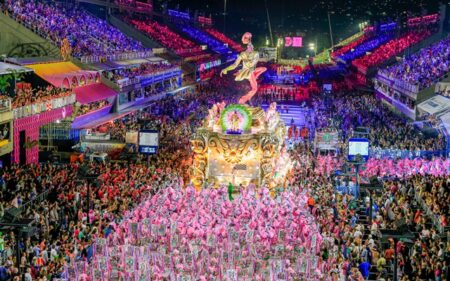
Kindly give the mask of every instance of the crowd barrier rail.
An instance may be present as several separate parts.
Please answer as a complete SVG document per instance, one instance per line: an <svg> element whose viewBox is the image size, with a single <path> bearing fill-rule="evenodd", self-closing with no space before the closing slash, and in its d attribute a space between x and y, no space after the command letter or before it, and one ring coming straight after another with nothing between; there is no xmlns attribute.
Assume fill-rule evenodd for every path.
<svg viewBox="0 0 450 281"><path fill-rule="evenodd" d="M391 149L370 149L370 157L378 159L389 158L407 158L411 159L418 158L444 157L446 158L450 157L449 151L445 150L425 151L427 150L411 150Z"/></svg>
<svg viewBox="0 0 450 281"><path fill-rule="evenodd" d="M415 194L415 198L416 202L418 202L428 217L430 217L434 225L440 233L440 234L444 234L449 231L450 231L450 227L448 226L443 226L440 222L439 217L434 213L433 213L429 207L416 190Z"/></svg>
<svg viewBox="0 0 450 281"><path fill-rule="evenodd" d="M104 61L121 61L126 60L141 59L154 56L152 51L142 51L140 52L130 52L117 54L103 55L97 55L83 56L80 58L81 62L85 64L89 64L96 63Z"/></svg>
<svg viewBox="0 0 450 281"><path fill-rule="evenodd" d="M2 113L6 112L11 111L11 98L7 97L0 97L0 113Z"/></svg>
<svg viewBox="0 0 450 281"><path fill-rule="evenodd" d="M20 206L19 207L18 209L22 211L27 207L32 205L36 205L46 200L49 194L52 189L46 189L46 190L42 192L35 197L25 203Z"/></svg>

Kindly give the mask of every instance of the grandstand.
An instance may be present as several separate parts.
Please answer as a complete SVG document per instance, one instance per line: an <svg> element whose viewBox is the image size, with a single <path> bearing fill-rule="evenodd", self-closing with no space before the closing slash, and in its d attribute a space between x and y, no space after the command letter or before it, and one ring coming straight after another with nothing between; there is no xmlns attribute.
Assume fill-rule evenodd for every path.
<svg viewBox="0 0 450 281"><path fill-rule="evenodd" d="M222 55L227 56L231 54L232 52L225 44L219 41L212 37L208 34L200 30L193 26L185 25L178 25L178 29L180 30L195 40L203 44L208 46L208 48ZM231 59L236 58L236 56L232 57L231 58Z"/></svg>
<svg viewBox="0 0 450 281"><path fill-rule="evenodd" d="M368 40L369 36L365 34L362 34L360 37L355 40L345 43L344 43L340 46L334 51L332 53L332 57L337 57L342 55L350 51L361 44Z"/></svg>
<svg viewBox="0 0 450 281"><path fill-rule="evenodd" d="M448 77L449 69L448 47L449 41L447 37L433 44L392 65L378 71L375 81L375 89L380 96L387 102L412 119L416 119L421 115L435 115L448 108L440 106L450 102L446 96L446 91L439 92L437 85L441 82L444 83L450 81ZM422 108L428 103L434 106L427 110L422 109L422 113L419 115L419 104L423 103ZM443 93L444 97L437 101L432 100L435 93Z"/></svg>
<svg viewBox="0 0 450 281"><path fill-rule="evenodd" d="M431 35L431 31L426 31L418 32L414 31L410 32L399 38L391 40L385 44L382 45L371 53L364 56L353 61L352 64L362 73L367 73L368 68L377 66L395 56L401 53L413 45L417 44L423 40Z"/></svg>
<svg viewBox="0 0 450 281"><path fill-rule="evenodd" d="M202 51L201 47L193 42L182 37L170 29L170 28L155 21L150 20L146 20L126 19L126 23L127 22L132 25L137 29L143 32L148 36L157 41L162 45L172 50L178 55L187 59L193 58L200 59L209 55L206 52Z"/></svg>
<svg viewBox="0 0 450 281"><path fill-rule="evenodd" d="M228 37L224 34L211 27L209 27L204 29L206 32L218 40L219 40L225 44L226 44L235 51L237 52L241 52L244 50L242 46L238 43L234 41Z"/></svg>
<svg viewBox="0 0 450 281"><path fill-rule="evenodd" d="M56 46L60 47L64 39L67 39L72 47L71 54L83 61L100 61L101 59L112 60L128 55L140 54L140 56L146 56L151 55L140 43L122 34L121 32L104 21L97 19L82 9L72 10L68 11L57 6L59 4L49 4L39 3L32 1L8 1L8 10L13 18L30 29L36 31L43 37L53 42ZM53 28L57 24L65 28Z"/></svg>

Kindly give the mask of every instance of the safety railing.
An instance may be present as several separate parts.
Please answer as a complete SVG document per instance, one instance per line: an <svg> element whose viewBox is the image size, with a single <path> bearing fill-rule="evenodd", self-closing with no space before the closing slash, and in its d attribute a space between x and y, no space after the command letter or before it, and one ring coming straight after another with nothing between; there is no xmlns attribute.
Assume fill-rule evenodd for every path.
<svg viewBox="0 0 450 281"><path fill-rule="evenodd" d="M13 109L13 115L14 119L18 119L27 117L44 112L63 107L72 104L76 102L76 98L75 93L67 96L56 98L46 101L31 104L19 107Z"/></svg>
<svg viewBox="0 0 450 281"><path fill-rule="evenodd" d="M20 206L19 207L18 209L22 211L26 209L29 206L33 205L37 205L46 200L51 190L52 189L47 189L30 200Z"/></svg>
<svg viewBox="0 0 450 281"><path fill-rule="evenodd" d="M448 150L436 150L432 151L420 150L412 150L390 149L380 149L376 148L370 150L370 157L378 159L389 158L410 158L408 159L420 158L443 157L448 158Z"/></svg>
<svg viewBox="0 0 450 281"><path fill-rule="evenodd" d="M2 113L6 112L11 111L11 98L10 98L6 96L0 96L0 113Z"/></svg>
<svg viewBox="0 0 450 281"><path fill-rule="evenodd" d="M106 55L98 55L82 56L80 59L82 63L87 64L97 63L105 61L120 61L124 60L141 59L153 56L153 52L149 51L142 51L140 52L133 52L116 54Z"/></svg>
<svg viewBox="0 0 450 281"><path fill-rule="evenodd" d="M431 220L433 224L440 233L443 234L447 231L449 231L450 229L449 227L446 227L441 224L438 215L434 214L430 208L419 194L420 193L416 191L415 194L415 198L416 202L418 202L425 213Z"/></svg>

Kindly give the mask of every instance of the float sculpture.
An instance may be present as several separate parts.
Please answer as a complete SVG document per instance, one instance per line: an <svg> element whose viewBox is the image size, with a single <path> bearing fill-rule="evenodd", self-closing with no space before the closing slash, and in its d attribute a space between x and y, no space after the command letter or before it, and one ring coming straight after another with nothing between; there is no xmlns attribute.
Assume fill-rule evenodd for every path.
<svg viewBox="0 0 450 281"><path fill-rule="evenodd" d="M287 172L282 169L291 167L284 161L282 150L286 134L286 128L275 109L277 104L273 104L266 112L260 108L239 104L232 104L225 107L220 104L216 104L211 109L202 126L196 132L191 139L191 143L193 154L193 164L191 168L191 183L198 189L209 187L218 187L222 185L245 186L252 184L257 187L266 186L270 188L284 185L284 177Z"/></svg>
<svg viewBox="0 0 450 281"><path fill-rule="evenodd" d="M240 53L238 57L234 63L221 71L220 75L226 75L230 71L235 69L242 63L242 69L238 71L235 75L236 76L235 80L238 81L248 80L250 82L251 90L245 95L240 98L239 104L244 104L248 102L257 92L258 86L257 80L259 76L267 70L265 67L256 67L259 59L259 55L257 51L255 51L251 42L252 34L246 31L242 37L242 43L247 45L247 49Z"/></svg>

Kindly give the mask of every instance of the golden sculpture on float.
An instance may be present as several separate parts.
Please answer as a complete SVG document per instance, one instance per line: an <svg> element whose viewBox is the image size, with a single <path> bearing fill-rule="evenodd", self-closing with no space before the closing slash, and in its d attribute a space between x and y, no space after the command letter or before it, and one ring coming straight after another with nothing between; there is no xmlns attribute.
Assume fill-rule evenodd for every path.
<svg viewBox="0 0 450 281"><path fill-rule="evenodd" d="M254 184L258 187L263 186L274 187L284 185L284 178L276 176L277 172L275 165L288 169L290 168L289 163L280 164L277 159L287 159L281 155L286 133L286 127L276 111L276 103L271 104L267 112L260 108L237 104L233 104L225 107L225 103L217 103L209 110L209 114L205 120L203 126L198 129L191 139L192 150L194 154L191 172L191 182L198 189L206 187L216 187L231 183L236 186Z"/></svg>
<svg viewBox="0 0 450 281"><path fill-rule="evenodd" d="M245 104L256 94L258 86L257 80L260 75L266 71L266 67L257 67L259 56L251 42L252 34L247 31L242 38L243 44L247 45L247 49L241 53L233 64L221 71L220 76L225 75L230 71L236 69L242 62L242 68L236 74L236 81L249 80L252 89L239 99L239 103L226 106L224 102L213 105L202 127L198 129L191 139L192 150L194 154L191 172L191 182L198 189L205 187L214 187L231 184L235 186L254 184L258 187L265 186L271 188L285 184L284 179L291 166L285 149L283 149L286 133L286 127L276 111L276 103L272 103L266 112L262 108L251 107Z"/></svg>
<svg viewBox="0 0 450 281"><path fill-rule="evenodd" d="M67 38L64 38L62 42L60 52L61 52L61 56L65 62L70 60L71 52L72 54L72 49L69 42Z"/></svg>

